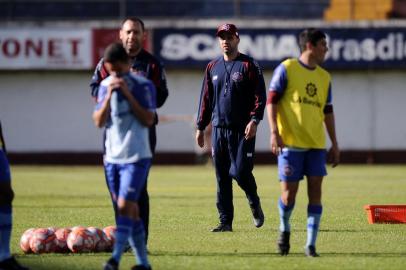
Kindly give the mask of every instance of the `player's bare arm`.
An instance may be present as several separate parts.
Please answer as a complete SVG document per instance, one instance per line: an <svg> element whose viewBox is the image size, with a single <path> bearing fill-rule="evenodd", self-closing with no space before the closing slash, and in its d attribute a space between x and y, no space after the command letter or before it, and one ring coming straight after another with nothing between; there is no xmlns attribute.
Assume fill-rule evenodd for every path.
<svg viewBox="0 0 406 270"><path fill-rule="evenodd" d="M108 91L106 96L100 109L93 112L93 120L95 124L98 128L100 128L104 126L109 116L110 112L110 105L111 95L114 88L110 85L108 88Z"/></svg>
<svg viewBox="0 0 406 270"><path fill-rule="evenodd" d="M279 155L281 150L284 146L284 144L279 132L277 125L276 117L277 115L277 104L275 104L269 103L271 104L267 104L267 116L270 129L270 140L271 152L276 155Z"/></svg>
<svg viewBox="0 0 406 270"><path fill-rule="evenodd" d="M332 165L332 167L336 167L339 164L340 160L340 152L336 136L335 125L335 120L334 113L329 113L325 115L325 117L324 121L328 135L332 144L328 154L328 160Z"/></svg>
<svg viewBox="0 0 406 270"><path fill-rule="evenodd" d="M204 146L204 131L198 129L196 132L196 142L199 147L203 148Z"/></svg>

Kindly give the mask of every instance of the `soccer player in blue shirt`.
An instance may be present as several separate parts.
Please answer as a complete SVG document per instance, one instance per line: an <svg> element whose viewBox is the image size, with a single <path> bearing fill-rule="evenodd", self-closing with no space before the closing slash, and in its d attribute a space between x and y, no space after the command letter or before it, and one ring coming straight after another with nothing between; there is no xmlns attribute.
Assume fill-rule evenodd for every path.
<svg viewBox="0 0 406 270"><path fill-rule="evenodd" d="M151 164L152 155L149 143L148 127L153 126L155 115L155 87L151 82L143 77L133 74L130 70L129 56L121 43L114 43L107 47L104 54L104 62L110 76L101 82L98 93L97 104L93 116L96 127L105 127L105 150L104 163L107 183L111 196L117 206L117 212L116 223L117 227L116 238L112 256L104 266L104 270L113 270L117 269L128 240L133 250L136 258L136 265L131 269L136 270L151 269L147 256L144 225L140 218L138 202Z"/></svg>
<svg viewBox="0 0 406 270"><path fill-rule="evenodd" d="M310 257L317 257L316 242L323 207L321 201L323 177L327 174L326 169L326 144L325 127L331 141L330 158L334 168L339 162L339 150L336 135L331 90L331 81L330 74L320 66L323 62L328 49L325 35L322 31L310 28L303 31L299 37L299 44L301 51L300 57L285 60L275 70L270 84L267 105L267 113L271 134L270 138L272 152L278 156L278 168L281 190L281 196L278 203L280 218L280 236L277 244L280 255L288 255L290 247L290 225L289 220L295 205L295 200L300 181L306 176L309 202L307 209L307 241L305 247L305 254Z"/></svg>
<svg viewBox="0 0 406 270"><path fill-rule="evenodd" d="M12 227L12 202L14 197L14 193L12 189L11 182L11 178L10 169L8 161L6 154L6 149L2 131L1 122L0 123L0 270L28 270L28 268L21 266L10 253L10 242Z"/></svg>
<svg viewBox="0 0 406 270"><path fill-rule="evenodd" d="M142 47L146 37L146 32L144 23L139 17L130 17L123 20L119 33L119 37L129 56L130 56L131 70L137 74L145 77L152 81L156 89L156 105L158 109L164 104L168 96L168 91L165 72L163 65L158 59L148 52ZM96 66L90 85L92 97L97 100L98 93L100 84L102 80L109 76L109 73L105 66L103 57ZM146 236L146 241L148 240L149 214L149 195L147 189L148 180L141 193L139 206L140 216L144 224ZM155 153L156 141L156 126L158 122L158 116L156 115L154 124L149 127L149 141L152 153L153 155Z"/></svg>
<svg viewBox="0 0 406 270"><path fill-rule="evenodd" d="M234 215L232 182L233 177L246 194L254 219L255 226L259 228L264 224L264 216L257 191L255 179L252 173L257 126L263 117L266 99L265 84L261 68L252 58L238 51L239 36L236 26L232 24L225 24L216 29L223 55L212 61L207 65L201 93L197 122L196 142L200 147L204 147L204 130L211 121L212 127L212 153L217 179L217 206L221 223L211 232L223 232L232 231L232 224Z"/></svg>

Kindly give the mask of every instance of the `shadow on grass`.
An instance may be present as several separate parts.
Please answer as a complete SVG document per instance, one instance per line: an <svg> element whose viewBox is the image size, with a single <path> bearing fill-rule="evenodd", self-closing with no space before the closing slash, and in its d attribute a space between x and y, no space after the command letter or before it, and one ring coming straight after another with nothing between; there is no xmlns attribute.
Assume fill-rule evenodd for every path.
<svg viewBox="0 0 406 270"><path fill-rule="evenodd" d="M264 256L273 257L279 257L284 258L286 257L280 256L277 252L272 253L260 252L238 252L240 251L232 252L177 252L158 251L154 252L151 252L151 256L168 256L179 257L183 256L192 257L208 257L225 256L248 257L260 257ZM365 253L347 252L327 252L319 254L322 257L373 257L373 258L380 257L402 257L406 256L406 252L390 252L386 253L378 252ZM286 258L291 257L304 257L304 253L290 253Z"/></svg>
<svg viewBox="0 0 406 270"><path fill-rule="evenodd" d="M74 254L64 255L58 254L40 255L23 255L17 256L17 260L32 270L87 270L100 269L103 262L109 257L109 253L90 253L85 254ZM283 260L296 259L302 259L307 260L303 253L291 253L287 256L281 256L277 253L255 252L179 252L156 251L150 253L150 257L189 257L193 258L228 257L255 259L261 259L266 258L275 259L279 258ZM379 252L365 253L343 252L329 252L325 253L322 253L320 258L314 260L320 260L332 258L387 258L404 258L406 254L405 252L393 252L383 253Z"/></svg>
<svg viewBox="0 0 406 270"><path fill-rule="evenodd" d="M62 209L77 208L81 208L79 209L86 208L111 208L111 204L107 205L89 205L84 204L80 205L35 205L35 207L38 207L46 209L53 209L60 208L58 209L64 208ZM13 207L18 208L24 209L26 208L31 209L34 207L31 205L16 205Z"/></svg>

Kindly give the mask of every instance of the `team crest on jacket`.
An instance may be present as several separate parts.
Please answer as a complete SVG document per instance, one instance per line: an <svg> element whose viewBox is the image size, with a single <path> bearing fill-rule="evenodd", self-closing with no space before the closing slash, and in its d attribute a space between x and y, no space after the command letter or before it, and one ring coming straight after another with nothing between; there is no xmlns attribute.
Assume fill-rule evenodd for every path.
<svg viewBox="0 0 406 270"><path fill-rule="evenodd" d="M316 85L312 83L308 83L306 87L306 91L307 93L310 97L314 97L317 93L317 89Z"/></svg>
<svg viewBox="0 0 406 270"><path fill-rule="evenodd" d="M243 76L241 72L234 72L231 77L231 79L235 82L241 82L243 80Z"/></svg>

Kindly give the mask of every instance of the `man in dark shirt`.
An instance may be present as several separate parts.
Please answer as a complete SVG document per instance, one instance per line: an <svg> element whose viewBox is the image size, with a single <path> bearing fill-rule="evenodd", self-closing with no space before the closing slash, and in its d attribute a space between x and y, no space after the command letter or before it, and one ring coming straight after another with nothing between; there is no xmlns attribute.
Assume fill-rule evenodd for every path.
<svg viewBox="0 0 406 270"><path fill-rule="evenodd" d="M258 195L255 179L252 173L255 148L255 138L258 124L263 117L266 99L265 84L261 69L257 63L250 57L238 52L239 36L236 26L232 24L225 24L218 27L217 34L223 55L212 61L207 66L202 88L197 119L196 143L201 147L205 145L203 132L210 121L213 127L212 136L212 153L217 179L217 206L219 213L220 223L212 232L232 231L232 225L234 214L232 184L232 178L236 179L239 186L245 191L254 219L255 227L261 227L264 222L264 216Z"/></svg>
<svg viewBox="0 0 406 270"><path fill-rule="evenodd" d="M135 17L131 17L124 20L122 23L120 31L120 39L128 54L131 60L131 70L139 75L141 75L152 81L156 88L156 107L159 108L164 104L168 96L168 92L164 68L162 64L158 59L142 48L146 35L144 24L140 18ZM101 59L96 68L90 85L92 98L93 97L96 101L100 82L104 79L109 76L109 74L104 65L104 60ZM144 223L146 239L148 239L149 211L149 196L147 190L147 184L146 182L144 189L141 193L139 202L140 212L140 216ZM156 141L156 125L158 121L158 118L156 114L155 120L155 124L149 128L149 142L152 153L155 153ZM114 209L116 209L115 203L113 202Z"/></svg>

